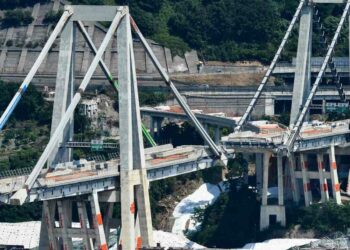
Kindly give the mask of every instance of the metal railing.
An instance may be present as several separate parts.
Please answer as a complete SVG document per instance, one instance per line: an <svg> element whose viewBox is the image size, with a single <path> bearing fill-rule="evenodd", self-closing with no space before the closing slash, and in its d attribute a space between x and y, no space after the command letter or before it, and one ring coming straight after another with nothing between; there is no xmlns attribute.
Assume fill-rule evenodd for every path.
<svg viewBox="0 0 350 250"><path fill-rule="evenodd" d="M7 170L0 172L0 179L2 179L14 177L19 176L24 176L22 175L28 176L31 172L33 168L31 167L27 167L29 168L23 168L11 170Z"/></svg>

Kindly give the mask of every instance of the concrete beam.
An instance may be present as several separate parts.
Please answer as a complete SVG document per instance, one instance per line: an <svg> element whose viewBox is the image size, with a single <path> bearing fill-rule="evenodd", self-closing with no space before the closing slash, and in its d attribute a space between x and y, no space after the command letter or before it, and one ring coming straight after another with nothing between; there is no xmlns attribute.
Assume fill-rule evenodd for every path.
<svg viewBox="0 0 350 250"><path fill-rule="evenodd" d="M93 8L90 7L92 6L86 5L70 5L72 6L67 6L74 10L74 14L71 19L74 21L112 21L117 13L117 12L122 10L124 8L121 6L93 6Z"/></svg>

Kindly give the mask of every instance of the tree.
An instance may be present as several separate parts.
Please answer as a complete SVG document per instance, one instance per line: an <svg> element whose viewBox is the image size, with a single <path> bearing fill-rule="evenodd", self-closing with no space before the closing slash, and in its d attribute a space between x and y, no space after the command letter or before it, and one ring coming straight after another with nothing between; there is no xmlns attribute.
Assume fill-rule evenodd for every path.
<svg viewBox="0 0 350 250"><path fill-rule="evenodd" d="M2 20L2 25L5 27L15 27L19 26L26 25L30 24L33 20L33 18L30 11L26 11L18 9L14 9L16 10L10 10L6 11L3 19Z"/></svg>
<svg viewBox="0 0 350 250"><path fill-rule="evenodd" d="M259 204L257 200L256 193L245 185L239 187L234 179L230 184L230 192L221 194L221 195L214 204L206 207L197 209L194 218L194 219L201 224L199 230L195 232L189 232L190 239L200 244L202 244L208 247L229 248L241 247L248 242L252 242L255 240L258 229L259 217Z"/></svg>
<svg viewBox="0 0 350 250"><path fill-rule="evenodd" d="M43 22L45 23L49 23L54 24L58 22L63 13L63 11L62 10L56 11L49 10L51 11L47 12L44 18Z"/></svg>

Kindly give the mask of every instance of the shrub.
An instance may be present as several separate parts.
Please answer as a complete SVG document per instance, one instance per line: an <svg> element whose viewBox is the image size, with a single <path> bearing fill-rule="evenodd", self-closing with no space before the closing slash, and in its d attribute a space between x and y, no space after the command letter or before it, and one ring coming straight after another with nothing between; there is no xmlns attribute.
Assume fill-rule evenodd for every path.
<svg viewBox="0 0 350 250"><path fill-rule="evenodd" d="M26 11L19 9L14 9L16 10L11 10L5 11L5 14L3 19L2 20L2 25L5 27L16 27L30 24L33 20L33 18L30 11Z"/></svg>
<svg viewBox="0 0 350 250"><path fill-rule="evenodd" d="M9 40L6 42L6 46L9 47L13 46L13 40Z"/></svg>
<svg viewBox="0 0 350 250"><path fill-rule="evenodd" d="M47 13L46 14L43 20L43 22L49 24L47 23L53 24L57 23L62 15L63 13L63 11L62 10L56 11L58 12L54 11L52 11L52 10Z"/></svg>

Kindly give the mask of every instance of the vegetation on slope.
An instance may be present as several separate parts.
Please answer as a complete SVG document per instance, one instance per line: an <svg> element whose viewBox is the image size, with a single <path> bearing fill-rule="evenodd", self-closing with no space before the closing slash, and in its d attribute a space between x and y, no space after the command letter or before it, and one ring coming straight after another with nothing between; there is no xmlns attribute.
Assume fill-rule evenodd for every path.
<svg viewBox="0 0 350 250"><path fill-rule="evenodd" d="M50 1L51 0L0 0L0 9L11 9L23 7L32 6L37 3L46 3Z"/></svg>
<svg viewBox="0 0 350 250"><path fill-rule="evenodd" d="M8 122L4 128L1 135L0 162L0 170L24 168L34 166L38 158L43 147L48 140L50 119L51 120L52 105L45 101L40 93L32 86L30 86L17 106ZM0 82L0 108L3 112L18 89L19 85L12 83L8 84Z"/></svg>
<svg viewBox="0 0 350 250"><path fill-rule="evenodd" d="M131 13L144 35L172 49L173 54L181 54L191 49L196 49L204 60L236 61L241 60L257 60L266 63L271 60L286 30L298 4L298 0L179 0L175 1L163 0L71 0L72 4L88 4L97 5L108 4L129 5ZM324 4L316 6L320 11L321 18L328 38L332 38L344 6L337 4ZM6 26L12 26L25 25L31 22L31 16L24 11L14 10L5 15L3 22ZM30 6L38 2L44 3L49 0L0 0L0 9L9 9ZM296 55L298 26L296 28L283 56L282 60L290 59ZM337 47L337 55L344 54L347 50L348 38L347 34L348 26L346 26L343 32ZM315 27L315 32L313 51L315 56L324 54L319 43L319 32ZM58 21L59 14L51 12L47 15L44 21L50 23Z"/></svg>
<svg viewBox="0 0 350 250"><path fill-rule="evenodd" d="M197 0L179 0L175 1L167 0L115 0L115 4L128 4L132 14L144 35L171 48L174 53L181 54L191 48L197 50L204 59L209 60L235 61L240 60L258 60L266 63L271 60L285 32L298 4L298 0ZM338 4L325 4L317 6L328 37L332 37L339 21L339 17L342 12L343 6ZM298 26L293 35L282 60L289 59L296 54ZM347 26L343 32L338 47L338 54L345 53L347 46ZM73 0L73 3L94 4L112 4L114 0ZM314 55L322 54L320 48L317 29L315 29Z"/></svg>

